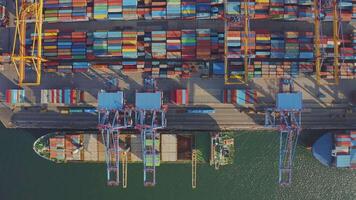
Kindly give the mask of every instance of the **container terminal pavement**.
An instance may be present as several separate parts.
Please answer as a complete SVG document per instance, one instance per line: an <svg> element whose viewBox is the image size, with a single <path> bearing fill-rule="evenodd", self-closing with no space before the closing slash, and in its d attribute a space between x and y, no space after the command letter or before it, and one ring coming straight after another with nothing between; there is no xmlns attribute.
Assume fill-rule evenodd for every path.
<svg viewBox="0 0 356 200"><path fill-rule="evenodd" d="M236 85L226 84L224 73L232 74L228 70L221 68L221 63L227 62L229 66L233 65L229 60L237 61L243 67L244 42L243 37L244 28L243 23L229 27L229 18L223 16L224 5L228 8L227 14L239 16L243 11L243 3L226 1L190 2L190 6L185 9L182 2L182 13L176 12L169 1L163 2L150 1L152 8L151 13L139 13L141 1L136 1L137 13L125 11L125 3L129 2L123 1L123 13L116 13L114 8L118 7L106 0L108 12L102 12L103 6L96 3L85 5L87 9L79 9L81 4L76 1L68 1L71 6L66 6L69 14L60 13L50 1L44 1L43 46L43 57L47 60L43 63L40 86L18 86L18 77L13 64L4 62L0 68L1 120L6 127L15 128L39 128L94 129L98 126L96 113L80 112L73 111L78 107L95 108L97 104L97 95L100 90L110 91L119 89L125 92L125 98L128 104L135 104L135 91L143 91L143 76L149 74L157 79L159 91L163 91L163 101L168 104L166 129L177 130L223 130L246 129L265 129L265 110L275 106L275 97L279 90L279 79L294 76L295 90L302 92L303 98L302 125L304 129L347 129L355 128L356 115L351 100L352 91L355 90L355 72L348 73L346 78L341 78L338 85L317 84L314 65L315 61L315 45L309 44L306 51L297 47L297 53L289 49L302 44L300 38L306 36L308 42L314 43L314 27L313 20L299 20L304 11L308 17L311 13L312 1L302 6L300 1L291 1L288 5L297 8L298 12L290 11L277 20L261 13L271 12L271 8L276 6L271 0L264 3L251 1L249 5L249 35L253 35L254 39L248 42L250 62L254 67L247 83ZM354 25L347 8L342 6L339 24L346 51L352 41ZM14 6L8 1L10 25L0 30L5 37L1 37L1 53L11 53L12 43L11 37L14 32ZM50 89L69 89L80 91L80 101L43 101L44 94L49 95L54 91ZM312 54L311 58L273 58L271 54L278 55L272 47L274 33L284 42L282 52L303 55ZM326 16L321 22L322 33L332 40L333 30L332 15L326 11ZM208 107L215 111L210 113L191 114L186 110L193 107L198 109ZM173 95L179 89L185 89L187 93L185 101L177 103L177 97ZM225 59L236 52L233 45L223 49L231 41L236 43L235 38L239 38L238 56ZM179 61L175 69L184 69L179 73L165 69L171 66L173 61ZM351 59L339 59L340 66L346 63L354 63L355 51ZM243 101L236 101L225 96L239 93ZM241 91L252 91L255 98L253 102L246 99L250 96L247 92L241 96ZM294 63L309 62L306 74L302 65L292 67ZM70 114L63 114L63 107L75 107ZM107 38L109 31L115 32L119 38ZM29 36L32 25L28 23L27 42L31 40ZM332 63L332 56L328 55L323 61ZM209 12L201 8L207 6L216 10ZM150 50L145 49L146 40L150 41ZM238 5L238 10L229 10L229 6ZM256 70L258 65L262 66L262 75ZM87 61L91 67L79 66ZM264 73L264 67L270 71L267 77ZM240 36L227 36L229 31ZM287 4L279 6L287 11ZM325 47L326 51L332 52L333 48ZM150 63L150 69L146 70L146 63ZM196 12L186 11L194 7ZM124 64L136 66L125 68ZM135 50L131 51L131 44L135 46ZM298 68L298 72L292 72L294 68ZM160 13L153 8L159 7ZM147 54L151 54L151 58L146 58ZM9 102L11 96L15 102ZM72 91L69 96L74 99ZM106 38L101 35L106 32ZM16 90L11 93L7 90ZM267 42L262 38L267 37Z"/></svg>

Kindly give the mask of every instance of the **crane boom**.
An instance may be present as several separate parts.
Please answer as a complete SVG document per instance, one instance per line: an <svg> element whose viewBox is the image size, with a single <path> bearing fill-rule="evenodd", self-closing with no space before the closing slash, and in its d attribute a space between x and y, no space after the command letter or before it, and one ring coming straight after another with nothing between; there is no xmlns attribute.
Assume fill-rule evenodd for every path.
<svg viewBox="0 0 356 200"><path fill-rule="evenodd" d="M249 37L249 18L248 5L248 1L250 0L244 0L244 35L245 33L244 42L244 76L244 80L246 84L248 81L248 75L249 57L248 53L249 49L248 47Z"/></svg>
<svg viewBox="0 0 356 200"><path fill-rule="evenodd" d="M316 76L317 83L320 85L321 69L321 62L320 43L320 15L319 4L319 0L314 0L314 5L313 3L314 9L314 44L315 58Z"/></svg>
<svg viewBox="0 0 356 200"><path fill-rule="evenodd" d="M333 0L333 33L334 51L334 60L333 64L334 70L334 74L335 84L338 85L339 83L339 44L339 18L338 11L337 0Z"/></svg>
<svg viewBox="0 0 356 200"><path fill-rule="evenodd" d="M315 57L316 75L316 79L319 86L325 83L321 81L321 73L322 61L321 63L322 56L320 50L320 46L321 28L320 23L321 25L321 16L320 9L331 8L333 13L333 41L334 46L333 47L334 54L333 57L333 65L332 69L333 69L332 75L335 82L329 84L335 85L339 85L339 45L340 41L339 36L339 16L338 9L337 0L331 0L329 2L320 2L320 0L314 0L313 4L314 10L314 47Z"/></svg>

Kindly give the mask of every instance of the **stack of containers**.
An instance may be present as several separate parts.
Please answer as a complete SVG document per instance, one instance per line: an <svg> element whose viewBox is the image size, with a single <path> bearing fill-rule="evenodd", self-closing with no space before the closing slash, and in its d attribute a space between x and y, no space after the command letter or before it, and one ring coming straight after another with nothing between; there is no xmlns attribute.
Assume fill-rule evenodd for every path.
<svg viewBox="0 0 356 200"><path fill-rule="evenodd" d="M255 61L254 63L255 67L255 71L258 73L257 71L261 71L261 76L264 78L268 78L269 76L269 62L263 62ZM259 63L256 63L257 62Z"/></svg>
<svg viewBox="0 0 356 200"><path fill-rule="evenodd" d="M254 17L255 13L255 0L249 0L247 3L248 14L249 14L250 19L254 19L255 15ZM245 12L245 3L243 2L241 2L241 14L244 14Z"/></svg>
<svg viewBox="0 0 356 200"><path fill-rule="evenodd" d="M73 9L71 18L75 21L78 20L86 20L87 18L87 0L72 0L72 5Z"/></svg>
<svg viewBox="0 0 356 200"><path fill-rule="evenodd" d="M236 104L240 106L246 106L246 104L255 104L257 100L257 93L255 90L251 89L225 89L224 92L224 103L227 103Z"/></svg>
<svg viewBox="0 0 356 200"><path fill-rule="evenodd" d="M271 36L271 58L274 58L283 59L284 57L285 44L284 37L283 33L272 33Z"/></svg>
<svg viewBox="0 0 356 200"><path fill-rule="evenodd" d="M241 56L241 32L239 31L227 31L226 35L227 53L227 57L230 58L240 58Z"/></svg>
<svg viewBox="0 0 356 200"><path fill-rule="evenodd" d="M298 0L284 0L284 20L296 20L298 15Z"/></svg>
<svg viewBox="0 0 356 200"><path fill-rule="evenodd" d="M137 3L137 15L138 19L146 19L147 16L147 19L152 19L150 18L151 14L151 2L149 1L142 0L138 0ZM147 2L147 6L146 4Z"/></svg>
<svg viewBox="0 0 356 200"><path fill-rule="evenodd" d="M188 105L189 100L188 95L189 94L187 89L176 89L176 90L172 92L171 99L172 97L173 103L174 103L178 105Z"/></svg>
<svg viewBox="0 0 356 200"><path fill-rule="evenodd" d="M265 31L259 31L257 32L256 33L256 58L268 58L270 57L271 49L271 35L269 32Z"/></svg>
<svg viewBox="0 0 356 200"><path fill-rule="evenodd" d="M93 47L94 41L93 32L87 32L87 37L86 41L87 49L87 59L90 60L95 59L94 53L93 51Z"/></svg>
<svg viewBox="0 0 356 200"><path fill-rule="evenodd" d="M60 73L68 73L68 74L72 73L73 69L72 68L72 64L70 63L60 63L58 66L57 72L58 71Z"/></svg>
<svg viewBox="0 0 356 200"><path fill-rule="evenodd" d="M313 48L313 32L302 32L300 33L299 34L298 40L299 46L299 58L304 60L307 59L313 59L314 55L313 54L314 49Z"/></svg>
<svg viewBox="0 0 356 200"><path fill-rule="evenodd" d="M57 29L48 29L44 31L43 44L43 55L48 58L55 58L58 56L57 51L58 53L57 44L58 44L57 39L59 30Z"/></svg>
<svg viewBox="0 0 356 200"><path fill-rule="evenodd" d="M313 12L313 1L311 0L298 0L298 20L313 20L314 15Z"/></svg>
<svg viewBox="0 0 356 200"><path fill-rule="evenodd" d="M140 31L138 32L137 33L137 51L138 59L140 59L144 60L146 56L145 53L145 42L144 40L145 36L145 32L141 31Z"/></svg>
<svg viewBox="0 0 356 200"><path fill-rule="evenodd" d="M109 31L108 34L108 55L114 56L117 57L122 58L122 32L118 31Z"/></svg>
<svg viewBox="0 0 356 200"><path fill-rule="evenodd" d="M196 58L199 59L206 60L211 59L211 48L210 33L210 29L198 29L196 30L197 36L197 51Z"/></svg>
<svg viewBox="0 0 356 200"><path fill-rule="evenodd" d="M58 13L58 20L61 21L70 21L72 18L72 0L59 0L60 7Z"/></svg>
<svg viewBox="0 0 356 200"><path fill-rule="evenodd" d="M54 22L58 21L58 11L60 7L59 0L46 0L48 1L44 1L44 6L43 4L44 12L44 20L50 22Z"/></svg>
<svg viewBox="0 0 356 200"><path fill-rule="evenodd" d="M84 102L84 91L82 91L74 89L42 89L41 92L41 104L57 104L72 105L76 105L80 103Z"/></svg>
<svg viewBox="0 0 356 200"><path fill-rule="evenodd" d="M126 59L137 59L137 32L133 31L124 31L123 34L123 58Z"/></svg>
<svg viewBox="0 0 356 200"><path fill-rule="evenodd" d="M220 56L220 57L222 60L225 54L225 33L223 32L218 32L218 52Z"/></svg>
<svg viewBox="0 0 356 200"><path fill-rule="evenodd" d="M45 73L46 72L57 72L57 70L59 63L55 61L48 61L44 63L43 64Z"/></svg>
<svg viewBox="0 0 356 200"><path fill-rule="evenodd" d="M219 49L219 40L218 33L215 31L211 31L210 37L211 43L211 59L218 59L220 58Z"/></svg>
<svg viewBox="0 0 356 200"><path fill-rule="evenodd" d="M122 67L125 73L126 72L141 72L138 69L138 61L123 61L122 63Z"/></svg>
<svg viewBox="0 0 356 200"><path fill-rule="evenodd" d="M122 0L108 0L108 19L113 20L119 20L123 19L122 2Z"/></svg>
<svg viewBox="0 0 356 200"><path fill-rule="evenodd" d="M312 61L307 62L303 61L304 62L299 62L299 69L300 73L312 73L314 70L314 62Z"/></svg>
<svg viewBox="0 0 356 200"><path fill-rule="evenodd" d="M108 0L94 0L94 19L99 20L103 20L108 18Z"/></svg>
<svg viewBox="0 0 356 200"><path fill-rule="evenodd" d="M58 58L61 59L71 59L72 57L71 52L72 46L71 33L59 32L58 35Z"/></svg>
<svg viewBox="0 0 356 200"><path fill-rule="evenodd" d="M285 58L288 59L295 59L299 57L299 51L298 36L298 32L285 32Z"/></svg>
<svg viewBox="0 0 356 200"><path fill-rule="evenodd" d="M199 19L209 19L210 17L211 10L210 1L212 0L197 0L196 3L196 18Z"/></svg>
<svg viewBox="0 0 356 200"><path fill-rule="evenodd" d="M351 139L350 135L346 134L335 134L335 143L336 161L336 167L350 167L351 165L350 147L352 147Z"/></svg>
<svg viewBox="0 0 356 200"><path fill-rule="evenodd" d="M167 59L181 59L181 31L167 31Z"/></svg>
<svg viewBox="0 0 356 200"><path fill-rule="evenodd" d="M213 19L221 19L224 14L224 1L222 0L211 0L211 9L210 18Z"/></svg>
<svg viewBox="0 0 356 200"><path fill-rule="evenodd" d="M356 169L356 131L350 131L350 134L352 146L350 149L351 153L350 151L351 157L351 169Z"/></svg>
<svg viewBox="0 0 356 200"><path fill-rule="evenodd" d="M107 55L108 43L107 45L108 32L100 31L93 33L93 52L94 56L99 57L107 56L108 54Z"/></svg>
<svg viewBox="0 0 356 200"><path fill-rule="evenodd" d="M181 75L182 75L183 68L181 67L183 67L183 63L181 62L173 62L175 63L171 63L172 68L174 68L174 75L180 76Z"/></svg>
<svg viewBox="0 0 356 200"><path fill-rule="evenodd" d="M166 17L166 2L167 4L166 0L152 0L151 15L153 20L154 19L165 19Z"/></svg>
<svg viewBox="0 0 356 200"><path fill-rule="evenodd" d="M192 60L196 58L196 35L195 30L182 30L182 40L181 38L182 44L182 56L183 60Z"/></svg>
<svg viewBox="0 0 356 200"><path fill-rule="evenodd" d="M271 0L270 2L270 6L269 15L271 19L283 19L284 17L284 0Z"/></svg>
<svg viewBox="0 0 356 200"><path fill-rule="evenodd" d="M152 31L152 58L155 59L165 59L166 57L166 31Z"/></svg>
<svg viewBox="0 0 356 200"><path fill-rule="evenodd" d="M86 72L88 71L90 67L90 63L88 62L73 62L72 66L73 70L73 72L77 73L78 72Z"/></svg>
<svg viewBox="0 0 356 200"><path fill-rule="evenodd" d="M152 57L152 47L151 43L152 41L152 36L151 32L145 32L144 35L145 33L144 37L144 41L145 57L147 59L151 59Z"/></svg>
<svg viewBox="0 0 356 200"><path fill-rule="evenodd" d="M353 30L353 35L351 36L352 38L353 51L354 53L353 52L354 58L355 60L356 58L356 29Z"/></svg>
<svg viewBox="0 0 356 200"><path fill-rule="evenodd" d="M152 61L151 64L152 64L151 67L151 76L154 78L159 78L160 72L160 61ZM149 66L145 67L146 68Z"/></svg>
<svg viewBox="0 0 356 200"><path fill-rule="evenodd" d="M352 0L340 0L338 3L338 7L340 10L340 15L341 21L347 21L347 22L351 21L353 12L353 4Z"/></svg>
<svg viewBox="0 0 356 200"><path fill-rule="evenodd" d="M18 104L21 103L25 103L25 90L21 89L7 89L6 92L6 103L12 105Z"/></svg>
<svg viewBox="0 0 356 200"><path fill-rule="evenodd" d="M256 33L254 31L250 31L247 36L246 36L245 32L241 32L241 54L244 55L245 45L244 38L247 37L248 37L248 44L247 49L248 47L248 53L250 58L254 58L255 56L256 40Z"/></svg>
<svg viewBox="0 0 356 200"><path fill-rule="evenodd" d="M71 33L72 45L72 58L75 59L85 59L86 57L86 32L73 32Z"/></svg>
<svg viewBox="0 0 356 200"><path fill-rule="evenodd" d="M256 0L255 10L255 14L254 18L257 19L268 19L269 17L269 11L270 7L269 9L270 1L268 0Z"/></svg>
<svg viewBox="0 0 356 200"><path fill-rule="evenodd" d="M356 1L354 0L352 2L352 21L356 20Z"/></svg>
<svg viewBox="0 0 356 200"><path fill-rule="evenodd" d="M349 61L354 59L353 50L353 43L351 39L350 35L344 35L340 37L340 58L345 61Z"/></svg>
<svg viewBox="0 0 356 200"><path fill-rule="evenodd" d="M332 37L328 36L325 36L321 37L321 48L325 50L325 52L324 56L327 58L333 58L334 52L334 42Z"/></svg>
<svg viewBox="0 0 356 200"><path fill-rule="evenodd" d="M324 21L333 21L333 10L331 5L330 7L326 7L324 10Z"/></svg>
<svg viewBox="0 0 356 200"><path fill-rule="evenodd" d="M191 63L184 62L182 66L182 70L181 77L184 78L190 78L191 76L190 72L191 70Z"/></svg>
<svg viewBox="0 0 356 200"><path fill-rule="evenodd" d="M57 136L49 138L50 148L49 146L50 152L50 157L51 159L55 159L59 161L64 161L65 159L65 146L64 137L62 134L61 136L57 135Z"/></svg>
<svg viewBox="0 0 356 200"><path fill-rule="evenodd" d="M138 18L137 13L137 0L123 0L123 19L126 20L134 20Z"/></svg>
<svg viewBox="0 0 356 200"><path fill-rule="evenodd" d="M254 60L253 63L253 77L257 78L261 78L262 76L262 63L263 62L259 61Z"/></svg>
<svg viewBox="0 0 356 200"><path fill-rule="evenodd" d="M242 77L244 74L244 70L245 72L243 62L241 59L228 59L228 64L227 62L228 70L228 74L229 76L238 77Z"/></svg>
<svg viewBox="0 0 356 200"><path fill-rule="evenodd" d="M290 66L290 70L289 74L293 77L295 77L299 76L299 66L298 62L291 62ZM288 75L288 72L285 72L286 75Z"/></svg>
<svg viewBox="0 0 356 200"><path fill-rule="evenodd" d="M227 5L227 8L225 8L227 16L228 15L233 15L231 16L238 15L241 13L240 0L226 0L228 1L224 4Z"/></svg>
<svg viewBox="0 0 356 200"><path fill-rule="evenodd" d="M185 19L194 19L196 16L196 0L181 0L181 8L182 18Z"/></svg>
<svg viewBox="0 0 356 200"><path fill-rule="evenodd" d="M167 19L180 19L181 15L181 0L167 0Z"/></svg>
<svg viewBox="0 0 356 200"><path fill-rule="evenodd" d="M355 79L356 77L356 66L355 68L354 63L340 63L340 73L341 79Z"/></svg>

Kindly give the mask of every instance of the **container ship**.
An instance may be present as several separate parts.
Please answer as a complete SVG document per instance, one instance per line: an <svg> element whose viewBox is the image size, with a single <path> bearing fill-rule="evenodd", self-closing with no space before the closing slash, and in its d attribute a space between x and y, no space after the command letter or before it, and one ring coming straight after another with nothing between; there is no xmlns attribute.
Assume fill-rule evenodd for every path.
<svg viewBox="0 0 356 200"><path fill-rule="evenodd" d="M105 162L105 145L103 144L102 135L95 132L54 132L45 135L39 138L34 142L33 149L38 155L44 158L57 163L78 162ZM156 166L159 166L160 162L181 162L190 161L195 137L190 134L159 134L155 144L155 148L159 152ZM121 152L125 152L127 155L128 162L142 162L142 142L140 134L131 134L120 134L119 139L119 144Z"/></svg>
<svg viewBox="0 0 356 200"><path fill-rule="evenodd" d="M313 144L312 148L312 152L315 158L319 161L324 165L339 168L345 168L356 169L356 131L348 131L350 132L336 133L327 133L322 136Z"/></svg>

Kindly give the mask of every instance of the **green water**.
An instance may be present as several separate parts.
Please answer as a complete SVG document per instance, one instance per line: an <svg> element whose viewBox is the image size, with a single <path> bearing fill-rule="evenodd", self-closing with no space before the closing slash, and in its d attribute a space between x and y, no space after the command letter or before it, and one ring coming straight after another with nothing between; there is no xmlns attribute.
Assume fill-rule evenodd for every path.
<svg viewBox="0 0 356 200"><path fill-rule="evenodd" d="M16 130L10 130L0 127L0 200L69 200L130 199L181 200L200 199L204 200L267 199L300 199L304 200L325 199L356 199L356 171L335 169L324 167L312 158L311 152L302 147L298 146L294 169L293 186L285 188L280 188L277 183L278 134L272 133L254 133L242 132L236 135L235 139L237 151L234 165L222 168L218 171L207 165L198 165L197 189L191 190L191 166L187 164L163 164L157 170L157 186L153 188L143 188L142 166L139 164L129 165L127 189L105 187L105 164L55 164L38 157L32 150L32 144L39 135L32 131Z"/></svg>

